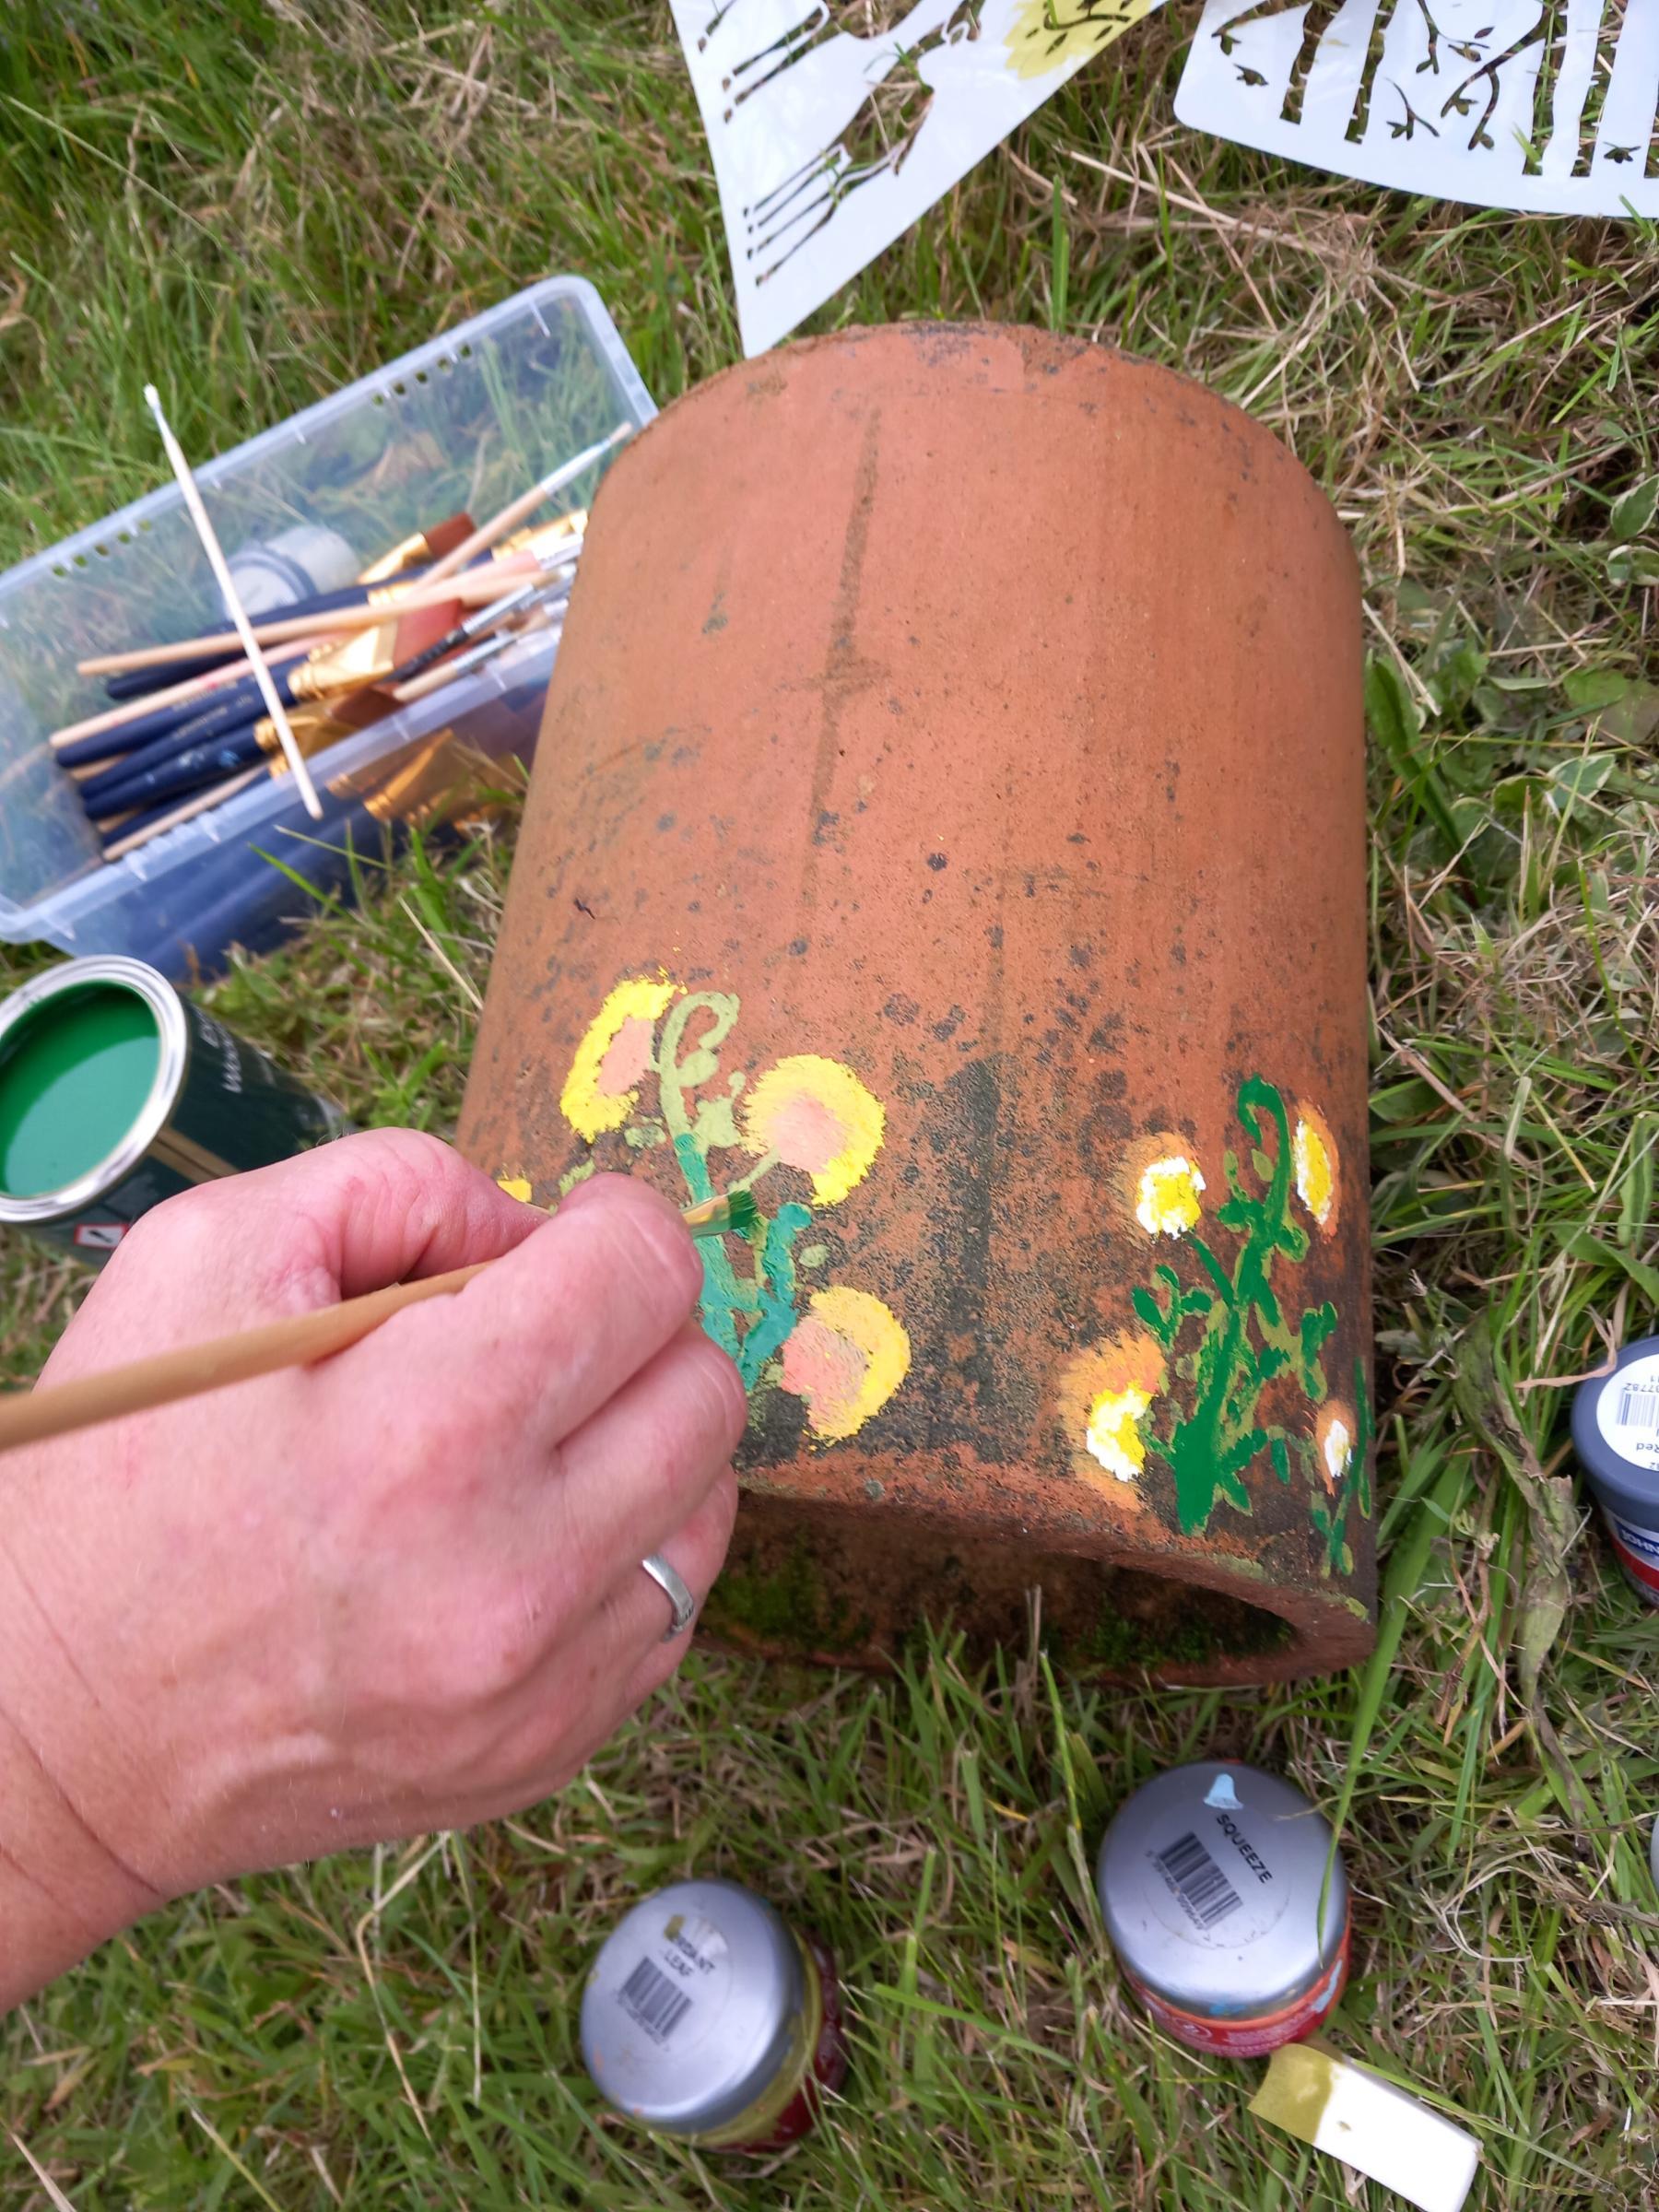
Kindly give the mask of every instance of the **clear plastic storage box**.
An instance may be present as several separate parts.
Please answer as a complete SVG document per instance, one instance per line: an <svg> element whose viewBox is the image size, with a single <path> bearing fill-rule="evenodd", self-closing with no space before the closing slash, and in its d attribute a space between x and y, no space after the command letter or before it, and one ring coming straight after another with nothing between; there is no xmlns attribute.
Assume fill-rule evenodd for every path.
<svg viewBox="0 0 1659 2212"><path fill-rule="evenodd" d="M223 606L178 491L171 484L0 577L0 939L49 942L72 954L122 953L146 959L174 977L214 968L230 943L266 945L312 903L287 872L327 891L347 881L349 851L378 853L382 821L443 749L487 759L529 759L558 641L556 628L532 633L493 661L313 758L310 764L325 815L320 823L306 814L289 778L266 778L111 865L47 741L51 732L109 706L99 682L76 675L79 659L222 626ZM344 536L364 567L403 538L464 510L478 522L623 420L642 424L656 412L594 288L583 279L559 276L544 281L196 470L206 502L229 557L312 523ZM565 496L571 505L591 498L598 470Z"/></svg>

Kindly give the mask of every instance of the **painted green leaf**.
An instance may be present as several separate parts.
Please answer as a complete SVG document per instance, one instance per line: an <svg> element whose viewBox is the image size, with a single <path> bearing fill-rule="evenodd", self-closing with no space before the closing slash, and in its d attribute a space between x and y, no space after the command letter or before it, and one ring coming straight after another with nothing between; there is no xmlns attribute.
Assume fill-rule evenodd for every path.
<svg viewBox="0 0 1659 2212"><path fill-rule="evenodd" d="M1132 1294L1132 1305L1136 1315L1162 1344L1167 1346L1173 1339L1173 1324L1154 1293L1144 1287L1137 1287Z"/></svg>

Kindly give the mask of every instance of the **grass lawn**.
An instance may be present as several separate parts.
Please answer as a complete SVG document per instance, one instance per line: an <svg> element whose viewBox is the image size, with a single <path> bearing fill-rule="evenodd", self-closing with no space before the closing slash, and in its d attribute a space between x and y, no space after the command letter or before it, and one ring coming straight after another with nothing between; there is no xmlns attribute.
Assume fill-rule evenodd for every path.
<svg viewBox="0 0 1659 2212"><path fill-rule="evenodd" d="M1195 138L1172 122L1172 92L1196 8L1180 1L1097 60L818 320L982 314L1069 329L1199 376L1275 429L1326 486L1364 563L1373 710L1374 1205L1382 1435L1383 1651L1365 1675L1234 1697L1057 1688L1028 1653L972 1675L947 1643L893 1681L692 1660L670 1692L560 1798L501 1826L213 1891L159 1916L0 2028L0 2115L76 2206L857 2207L1332 2208L1368 2201L1339 2170L1243 2115L1258 2068L1206 2062L1152 2033L1105 1958L1086 1874L1108 1807L1160 1763L1221 1748L1286 1770L1343 1820L1359 1913L1356 1974L1335 2040L1462 2114L1486 2146L1475 2204L1505 2212L1649 2206L1658 2199L1659 1921L1646 1838L1659 1798L1659 1620L1626 1592L1571 1487L1564 1386L1659 1311L1653 1153L1659 1128L1659 677L1652 485L1659 469L1659 238L1651 225L1530 220L1382 194ZM159 377L189 451L220 449L552 269L594 278L659 402L735 358L715 194L665 6L609 0L6 0L0 36L0 566L159 481L142 382ZM693 1865L749 1880L831 1936L850 1981L855 2063L844 2108L794 2157L738 2172L634 2137L599 2114L575 2054L574 1997L591 1945L636 1890ZM330 1086L360 1118L452 1124L510 858L511 830L455 860L411 859L280 958L240 967L213 994L226 1018ZM6 1370L28 1374L74 1300L68 1275L19 1245L0 1258ZM0 2136L0 2207L49 2201Z"/></svg>

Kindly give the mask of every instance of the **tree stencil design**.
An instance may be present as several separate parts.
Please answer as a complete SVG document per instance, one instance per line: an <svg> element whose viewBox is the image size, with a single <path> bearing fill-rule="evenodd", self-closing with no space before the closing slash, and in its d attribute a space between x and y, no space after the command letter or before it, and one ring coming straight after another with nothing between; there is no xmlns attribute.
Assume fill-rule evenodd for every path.
<svg viewBox="0 0 1659 2212"><path fill-rule="evenodd" d="M1301 39L1281 99L1280 120L1302 123L1309 80L1327 37L1351 41L1363 29L1367 50L1343 134L1350 144L1363 141L1380 85L1386 84L1397 99L1402 120L1388 124L1393 136L1410 138L1419 127L1474 150L1496 150L1493 123L1506 84L1516 72L1533 72L1524 129L1524 174L1537 175L1542 150L1558 129L1571 132L1576 140L1571 175L1590 174L1628 0L1600 0L1586 71L1570 70L1573 6L1579 9L1578 35L1589 29L1584 0L1535 0L1520 9L1494 0L1471 30L1454 29L1456 10L1432 0L1376 0L1368 25L1353 0L1247 0L1209 31L1224 55L1235 55L1251 23L1294 13L1302 16ZM1424 45L1410 84L1382 75L1388 32L1406 8L1422 23ZM1247 83L1265 84L1261 72L1240 68ZM1634 149L1609 148L1608 159L1630 159Z"/></svg>
<svg viewBox="0 0 1659 2212"><path fill-rule="evenodd" d="M956 0L947 16L906 40L905 32L916 18L937 10L921 0L902 23L858 66L858 102L841 131L744 210L747 260L762 262L755 281L762 285L830 223L854 194L880 177L900 174L931 113L935 94L919 65L941 48L975 41L983 0ZM744 81L734 106L828 42L838 41L842 53L852 41L829 18L822 0L798 27L732 70L726 83ZM765 75L749 79L747 72L766 63Z"/></svg>

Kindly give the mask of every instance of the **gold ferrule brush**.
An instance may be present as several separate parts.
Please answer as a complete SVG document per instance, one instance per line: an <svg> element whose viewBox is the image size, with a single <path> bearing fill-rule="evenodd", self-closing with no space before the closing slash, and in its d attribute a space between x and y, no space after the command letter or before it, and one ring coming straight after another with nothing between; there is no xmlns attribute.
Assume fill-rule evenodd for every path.
<svg viewBox="0 0 1659 2212"><path fill-rule="evenodd" d="M314 707L310 712L299 711L290 716L290 728L302 756L309 759L343 737L353 733L350 727ZM279 778L290 772L273 721L266 717L253 726L253 735L261 751L269 757L272 778Z"/></svg>

